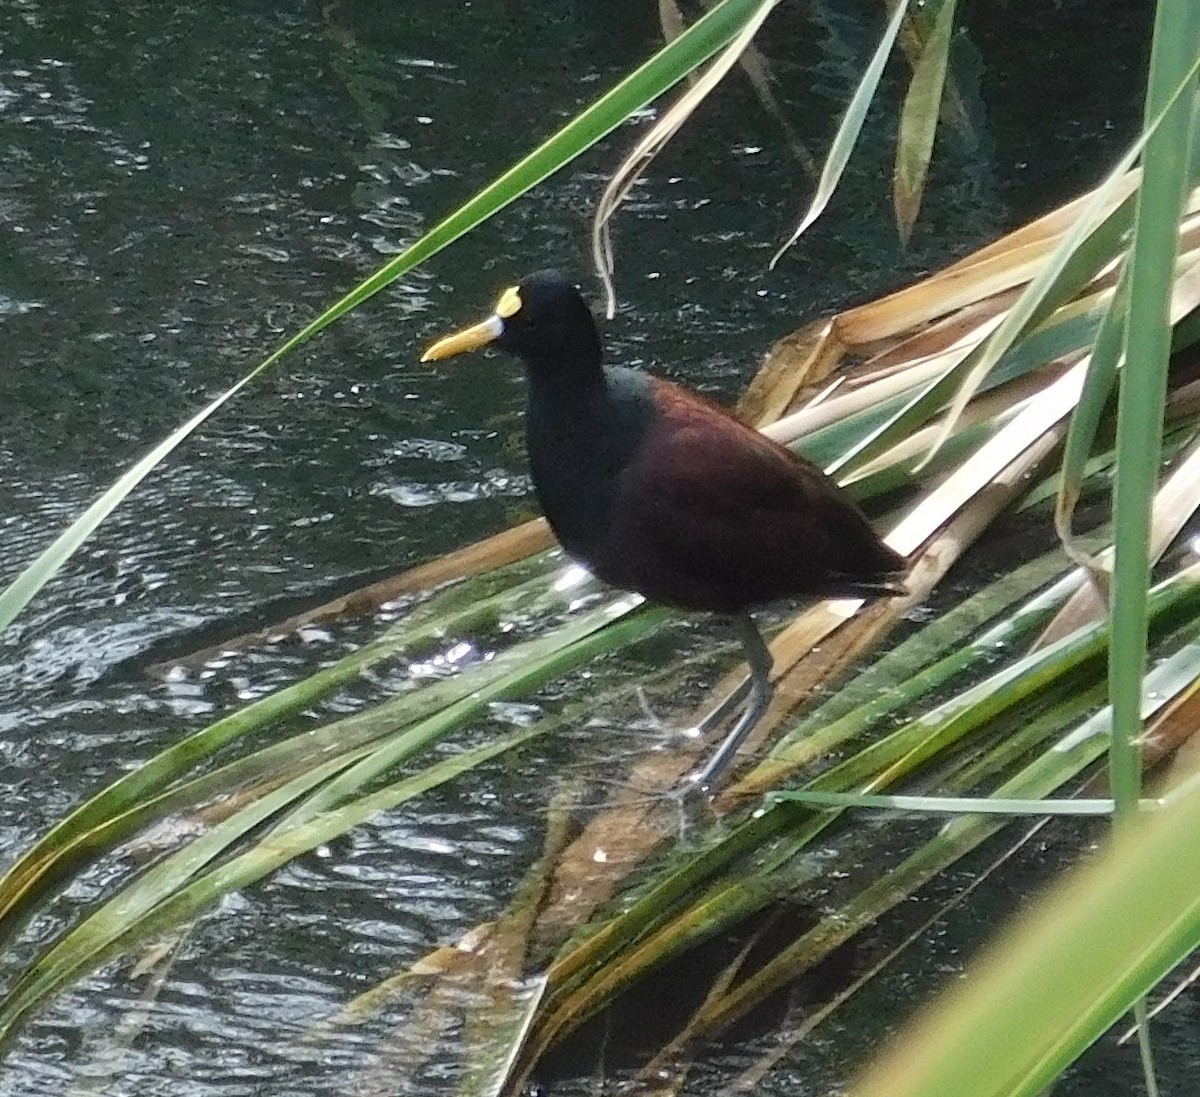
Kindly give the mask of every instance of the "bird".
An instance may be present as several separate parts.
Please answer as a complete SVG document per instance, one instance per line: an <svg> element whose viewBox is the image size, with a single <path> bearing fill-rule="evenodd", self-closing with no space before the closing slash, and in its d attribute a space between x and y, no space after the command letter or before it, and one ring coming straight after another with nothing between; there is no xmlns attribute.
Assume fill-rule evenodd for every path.
<svg viewBox="0 0 1200 1097"><path fill-rule="evenodd" d="M752 428L716 402L674 382L636 368L604 363L601 337L592 312L576 285L560 272L543 269L503 291L489 317L430 344L420 361L432 362L492 345L521 359L526 373L525 443L533 487L547 521L566 554L608 585L683 611L715 613L734 622L750 669L749 692L735 691L700 723L701 730L714 728L745 701L739 717L717 749L689 780L709 795L771 701L773 657L752 615L754 610L781 599L890 596L903 593L904 559L878 536L860 509L820 468Z"/></svg>

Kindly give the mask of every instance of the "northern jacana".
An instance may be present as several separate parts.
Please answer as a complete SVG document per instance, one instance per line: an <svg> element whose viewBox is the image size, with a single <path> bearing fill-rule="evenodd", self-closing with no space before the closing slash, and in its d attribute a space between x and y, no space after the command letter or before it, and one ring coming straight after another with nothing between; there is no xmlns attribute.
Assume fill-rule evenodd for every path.
<svg viewBox="0 0 1200 1097"><path fill-rule="evenodd" d="M526 435L533 484L548 522L567 553L608 584L681 609L710 611L736 620L751 673L749 698L733 729L693 780L708 791L770 703L773 659L750 613L753 608L783 598L871 597L899 593L904 559L881 541L857 506L815 466L748 426L714 402L669 381L629 368L603 364L600 335L588 306L574 285L558 272L542 270L502 293L491 317L430 345L421 361L433 361L493 344L520 357L527 372ZM728 714L724 704L702 723L703 728Z"/></svg>

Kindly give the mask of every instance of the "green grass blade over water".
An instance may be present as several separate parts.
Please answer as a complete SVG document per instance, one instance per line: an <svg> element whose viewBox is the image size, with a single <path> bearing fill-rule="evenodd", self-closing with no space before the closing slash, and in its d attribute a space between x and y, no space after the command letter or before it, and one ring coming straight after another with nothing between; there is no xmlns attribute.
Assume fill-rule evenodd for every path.
<svg viewBox="0 0 1200 1097"><path fill-rule="evenodd" d="M346 803L346 788L313 806L327 810L303 810L284 820L246 851L198 878L196 874L252 829L346 767L345 759L338 757L258 799L137 879L50 947L0 1001L0 1047L30 1010L69 982L153 936L199 915L224 895L261 878L299 854L328 841L397 804L556 727L585 707L577 706L564 716L502 738ZM387 764L395 764L479 716L492 701L525 694L573 666L648 635L668 618L664 610L647 611L621 619L628 607L618 602L564 628L565 637L551 635L527 642L522 651L505 661L491 682L468 691L460 700L409 728L385 749ZM374 764L368 776L381 774L384 765ZM358 789L366 778L361 775L349 788Z"/></svg>
<svg viewBox="0 0 1200 1097"><path fill-rule="evenodd" d="M896 5L883 36L853 96L832 143L818 182L815 194L807 211L790 237L772 257L769 265L772 270L783 255L817 219L824 210L837 187L860 133L868 111L873 101L888 58L908 8L908 0L901 0Z"/></svg>
<svg viewBox="0 0 1200 1097"><path fill-rule="evenodd" d="M229 740L220 740L230 726L241 732L233 715L164 752L104 790L49 833L15 864L0 882L1 925L9 938L63 876L76 872L155 817L237 790L246 779L271 774L271 766L322 765L333 756L343 769L356 763L366 768L352 771L364 780L427 744L430 736L446 734L478 714L515 683L538 681L542 674L575 666L575 658L590 658L590 647L581 641L630 611L629 599L616 601L552 632L518 646L457 675L391 699L364 712L304 732L147 801L147 794L164 788ZM626 642L654 631L668 618L664 610L636 613L621 634ZM320 797L326 806L353 790L354 782L335 784ZM134 780L145 768L153 771L140 782ZM387 736L386 746L371 746ZM197 755L199 739L206 753Z"/></svg>
<svg viewBox="0 0 1200 1097"><path fill-rule="evenodd" d="M434 644L446 632L483 628L531 604L545 586L539 578L448 612L422 611L368 645L306 679L256 701L159 752L72 811L14 863L0 880L0 940L8 939L57 876L81 869L86 863L164 812L198 802L215 791L212 779L193 783L194 800L182 793L158 795L226 747L249 734L310 707L381 660ZM430 689L397 701L403 708L420 715L422 706L437 704L440 697L459 687L437 682ZM324 734L315 733L312 749L324 749ZM354 743L354 734L335 731L348 746ZM139 810L155 797L155 810ZM333 727L356 723L354 717Z"/></svg>
<svg viewBox="0 0 1200 1097"><path fill-rule="evenodd" d="M75 980L124 954L156 935L186 922L215 904L222 896L254 881L300 854L387 810L533 738L541 730L535 726L435 765L417 775L397 782L338 812L317 818L269 846L258 846L186 885L195 872L240 834L247 820L230 819L212 829L203 846L191 847L157 867L62 938L36 961L0 1001L0 1049L4 1048L32 1010ZM275 791L256 806L255 814L264 818L297 795L312 775Z"/></svg>
<svg viewBox="0 0 1200 1097"><path fill-rule="evenodd" d="M161 461L232 398L291 351L305 343L336 320L444 248L574 159L727 45L762 8L765 0L722 0L693 25L480 192L281 345L249 373L140 458L0 593L0 630L4 629L105 519Z"/></svg>

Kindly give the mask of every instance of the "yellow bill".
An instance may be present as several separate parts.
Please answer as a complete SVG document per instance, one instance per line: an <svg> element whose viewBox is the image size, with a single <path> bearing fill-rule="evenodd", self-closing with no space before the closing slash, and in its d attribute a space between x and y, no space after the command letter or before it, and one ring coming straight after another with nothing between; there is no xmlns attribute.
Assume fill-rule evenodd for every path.
<svg viewBox="0 0 1200 1097"><path fill-rule="evenodd" d="M420 359L422 363L434 361L476 350L498 339L504 333L504 320L516 314L521 309L521 299L516 287L507 290L501 295L493 314L483 321L438 340L425 351Z"/></svg>
<svg viewBox="0 0 1200 1097"><path fill-rule="evenodd" d="M496 340L503 332L503 319L497 315L492 315L482 322L447 336L435 342L422 354L421 363L429 362L476 350Z"/></svg>

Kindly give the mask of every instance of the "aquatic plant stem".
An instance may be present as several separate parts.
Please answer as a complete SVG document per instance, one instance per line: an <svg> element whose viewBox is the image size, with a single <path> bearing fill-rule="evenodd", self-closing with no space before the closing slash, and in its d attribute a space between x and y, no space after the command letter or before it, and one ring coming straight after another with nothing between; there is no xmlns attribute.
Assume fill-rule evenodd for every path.
<svg viewBox="0 0 1200 1097"><path fill-rule="evenodd" d="M1189 182L1188 172L1196 78L1192 70L1200 26L1200 15L1192 5L1157 4L1143 123L1148 127L1158 111L1167 106L1165 117L1146 144L1129 265L1130 308L1126 329L1125 368L1121 371L1118 410L1116 479L1114 489L1114 566L1110 613L1112 633L1109 672L1113 723L1108 767L1118 833L1134 818L1141 789L1142 684L1147 658L1147 595L1150 578L1151 511L1162 447L1162 429L1171 334L1169 314L1180 218ZM1144 998L1134 1004L1145 1084L1150 1097L1158 1093ZM1171 102L1181 79L1191 86Z"/></svg>
<svg viewBox="0 0 1200 1097"><path fill-rule="evenodd" d="M1141 764L1136 742L1141 732L1141 684L1145 669L1151 508L1161 454L1161 441L1170 335L1169 310L1180 213L1187 187L1193 93L1176 98L1146 145L1129 269L1130 309L1126 332L1126 367L1121 373L1117 431L1117 463L1114 503L1115 552L1111 609L1112 623L1109 675L1114 721L1109 773L1118 823L1135 813L1141 785ZM1169 101L1185 76L1195 86L1195 76L1190 74L1200 18L1185 6L1158 5L1145 109L1147 126Z"/></svg>

